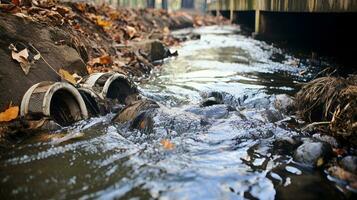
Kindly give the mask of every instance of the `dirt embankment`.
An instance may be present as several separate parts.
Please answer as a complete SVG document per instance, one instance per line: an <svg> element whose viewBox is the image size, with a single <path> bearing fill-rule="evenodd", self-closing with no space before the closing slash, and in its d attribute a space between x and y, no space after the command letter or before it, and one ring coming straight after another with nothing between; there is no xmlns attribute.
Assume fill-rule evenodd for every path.
<svg viewBox="0 0 357 200"><path fill-rule="evenodd" d="M77 80L94 72L102 72L115 71L137 80L148 75L154 66L152 62L172 55L166 46L179 44L182 39L173 37L170 33L171 30L189 27L193 27L228 22L211 16L206 17L190 15L184 12L168 12L163 10L145 9L131 9L123 8L117 9L104 5L94 5L82 2L70 3L62 3L46 0L41 1L32 0L28 1L0 1L0 8L0 98L0 114L10 106L19 106L23 95L33 84L43 81L59 81L64 80L62 70L74 76Z"/></svg>

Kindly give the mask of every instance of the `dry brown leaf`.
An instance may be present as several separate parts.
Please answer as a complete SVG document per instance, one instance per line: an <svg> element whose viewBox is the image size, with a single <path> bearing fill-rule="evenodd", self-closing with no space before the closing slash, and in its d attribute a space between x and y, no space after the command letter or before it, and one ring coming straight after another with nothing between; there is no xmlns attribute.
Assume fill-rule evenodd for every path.
<svg viewBox="0 0 357 200"><path fill-rule="evenodd" d="M89 63L92 65L107 65L112 63L112 60L110 55L103 55L103 56L95 58Z"/></svg>
<svg viewBox="0 0 357 200"><path fill-rule="evenodd" d="M171 141L167 139L162 139L160 143L162 144L164 149L168 150L172 150L175 146Z"/></svg>
<svg viewBox="0 0 357 200"><path fill-rule="evenodd" d="M0 122L7 122L17 118L19 111L19 107L17 106L12 106L10 107L6 110L5 111L0 113Z"/></svg>
<svg viewBox="0 0 357 200"><path fill-rule="evenodd" d="M164 27L163 30L163 35L167 36L168 35L170 34L170 29L168 27Z"/></svg>
<svg viewBox="0 0 357 200"><path fill-rule="evenodd" d="M93 73L93 68L89 66L86 66L88 73L91 74Z"/></svg>
<svg viewBox="0 0 357 200"><path fill-rule="evenodd" d="M137 32L135 28L131 26L126 26L126 31L130 38L133 38L136 34Z"/></svg>
<svg viewBox="0 0 357 200"><path fill-rule="evenodd" d="M13 4L0 4L0 11L10 13L14 13L12 14L16 13L21 12L21 11L20 7L17 6Z"/></svg>
<svg viewBox="0 0 357 200"><path fill-rule="evenodd" d="M119 12L115 11L112 11L111 13L110 11L108 15L111 20L116 20L120 18L120 16Z"/></svg>
<svg viewBox="0 0 357 200"><path fill-rule="evenodd" d="M19 52L12 51L12 58L18 62L19 62L21 67L25 74L26 75L28 74L31 66L30 67L30 62L28 61L29 53L27 48L24 49Z"/></svg>
<svg viewBox="0 0 357 200"><path fill-rule="evenodd" d="M59 69L59 73L63 79L73 84L76 84L76 81L74 77L67 71L63 69Z"/></svg>
<svg viewBox="0 0 357 200"><path fill-rule="evenodd" d="M11 3L17 6L20 6L20 0L11 0Z"/></svg>
<svg viewBox="0 0 357 200"><path fill-rule="evenodd" d="M84 12L86 9L86 3L82 2L78 2L74 4L75 8L82 12Z"/></svg>
<svg viewBox="0 0 357 200"><path fill-rule="evenodd" d="M70 12L69 8L62 6L56 5L56 7L53 7L52 10L56 11L63 16L64 16L68 13Z"/></svg>
<svg viewBox="0 0 357 200"><path fill-rule="evenodd" d="M100 59L100 64L104 65L112 63L112 61L111 56L107 55L103 55L105 56L101 56Z"/></svg>

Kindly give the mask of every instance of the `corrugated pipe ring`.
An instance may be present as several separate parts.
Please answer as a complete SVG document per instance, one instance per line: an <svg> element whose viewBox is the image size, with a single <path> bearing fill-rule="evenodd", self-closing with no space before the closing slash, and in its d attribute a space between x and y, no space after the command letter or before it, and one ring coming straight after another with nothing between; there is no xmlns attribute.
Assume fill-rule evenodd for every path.
<svg viewBox="0 0 357 200"><path fill-rule="evenodd" d="M116 98L121 101L120 102L120 103L124 103L125 98L123 98L123 96L127 96L131 94L138 93L138 91L134 83L131 82L125 75L117 73L95 73L93 74L92 74L86 79L82 82L81 86L85 88L89 88L96 92L100 98L104 99L109 98ZM97 87L98 85L98 81L103 78L104 78L105 84L101 85L99 91ZM117 92L119 94L112 94L113 92ZM117 82L118 84L117 86L113 83ZM113 91L109 90L114 87ZM119 88L114 88L117 87Z"/></svg>
<svg viewBox="0 0 357 200"><path fill-rule="evenodd" d="M52 119L57 123L61 125L69 125L74 122L79 120L88 118L88 112L84 101L82 97L76 88L68 83L64 82L51 82L45 81L36 84L29 88L22 99L20 111L21 116L29 119L45 117Z"/></svg>

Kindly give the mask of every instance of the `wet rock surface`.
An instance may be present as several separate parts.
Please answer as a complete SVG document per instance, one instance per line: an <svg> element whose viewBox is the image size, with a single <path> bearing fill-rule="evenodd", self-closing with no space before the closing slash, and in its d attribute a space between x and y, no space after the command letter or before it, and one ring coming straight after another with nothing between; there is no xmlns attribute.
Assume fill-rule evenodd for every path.
<svg viewBox="0 0 357 200"><path fill-rule="evenodd" d="M294 100L289 96L285 94L279 94L281 95L276 95L276 100L275 98L274 104L275 108L281 112L288 114L288 113L293 111L294 104Z"/></svg>
<svg viewBox="0 0 357 200"><path fill-rule="evenodd" d="M319 142L309 142L307 141L297 148L294 154L294 159L298 162L302 163L302 164L314 167L319 167L323 165L325 163L331 158L332 152L331 146L327 143Z"/></svg>
<svg viewBox="0 0 357 200"><path fill-rule="evenodd" d="M355 174L357 173L357 156L347 156L343 158L340 162L342 167L347 170Z"/></svg>

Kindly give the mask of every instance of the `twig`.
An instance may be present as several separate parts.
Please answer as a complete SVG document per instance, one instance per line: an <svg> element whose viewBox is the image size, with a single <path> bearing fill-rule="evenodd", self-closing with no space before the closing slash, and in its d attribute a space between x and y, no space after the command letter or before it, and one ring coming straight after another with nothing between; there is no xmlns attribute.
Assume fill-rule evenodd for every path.
<svg viewBox="0 0 357 200"><path fill-rule="evenodd" d="M314 122L310 124L309 124L303 128L302 127L301 131L305 131L310 128L315 126L320 125L330 124L332 122L328 121L325 121L321 122Z"/></svg>

